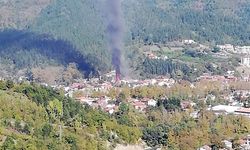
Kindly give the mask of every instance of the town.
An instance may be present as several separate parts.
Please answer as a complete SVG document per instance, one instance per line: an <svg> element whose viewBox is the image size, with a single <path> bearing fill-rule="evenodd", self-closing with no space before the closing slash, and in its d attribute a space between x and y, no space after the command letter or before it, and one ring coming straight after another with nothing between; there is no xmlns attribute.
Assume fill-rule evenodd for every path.
<svg viewBox="0 0 250 150"><path fill-rule="evenodd" d="M39 76L45 74L41 72L37 75L33 75L42 86L52 88L55 90L62 90L65 96L73 99L81 104L85 107L90 107L97 110L101 110L111 116L119 112L122 104L128 105L139 113L149 113L152 109L157 108L165 101L171 101L171 98L177 98L177 103L173 102L174 109L169 106L169 112L178 110L187 114L194 119L197 120L201 117L201 112L203 109L218 116L223 115L243 116L250 119L250 74L248 73L250 62L248 57L250 53L250 46L234 46L229 44L221 45L217 45L214 47L215 53L209 50L214 49L206 45L199 44L192 40L185 40L168 43L163 45L157 45L145 46L141 48L145 58L152 60L158 60L167 61L170 59L174 59L168 54L177 53L185 53L186 49L191 48L200 53L222 59L226 58L232 55L236 55L240 57L239 69L232 70L228 70L220 74L209 72L203 73L192 81L187 80L180 78L174 78L174 76L164 75L157 75L150 77L152 78L133 79L129 77L117 75L116 71L109 72L98 77L75 79L69 84L49 84ZM242 138L240 142L241 148L250 149L250 134ZM232 141L229 139L225 139L221 142L224 143L227 149L232 149ZM20 76L17 81L18 83L27 82L31 82L28 77ZM210 150L212 146L204 145L198 149L201 150ZM163 53L164 49L167 49L167 54L164 55ZM3 77L0 80L5 80ZM49 71L45 69L44 71Z"/></svg>
<svg viewBox="0 0 250 150"><path fill-rule="evenodd" d="M99 78L93 78L89 80L84 80L81 82L74 83L67 87L63 87L65 91L65 96L69 96L84 105L87 105L93 108L103 110L111 115L119 110L119 105L123 102L127 103L139 112L144 113L151 109L153 107L157 107L159 100L163 100L172 95L181 95L180 107L181 111L187 112L192 117L195 119L199 119L201 107L196 106L201 102L207 104L206 111L210 111L216 115L227 115L229 114L239 116L244 116L250 118L250 82L244 78L238 78L232 75L233 72L229 72L225 75L213 75L206 73L201 76L193 83L185 81L177 81L173 79L162 76L151 79L141 80L123 79L119 81L115 81L115 70ZM250 134L241 140L241 148L250 149ZM228 149L232 149L232 143L226 138L223 142ZM150 93L150 89L155 89L164 90L156 96L153 96L154 90ZM201 150L212 150L207 144L198 149ZM132 94L133 91L146 92L145 94L141 95ZM116 94L120 92L120 96ZM63 88L61 87L53 87L56 88ZM126 91L127 89L127 94L125 97Z"/></svg>

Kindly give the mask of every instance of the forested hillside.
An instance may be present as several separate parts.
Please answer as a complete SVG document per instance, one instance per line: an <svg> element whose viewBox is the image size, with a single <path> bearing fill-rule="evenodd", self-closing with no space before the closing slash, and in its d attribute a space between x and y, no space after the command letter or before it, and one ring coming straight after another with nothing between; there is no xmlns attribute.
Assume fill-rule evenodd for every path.
<svg viewBox="0 0 250 150"><path fill-rule="evenodd" d="M203 42L210 41L208 42L229 43L239 43L243 44L249 43L249 35L247 34L249 31L249 19L250 15L249 8L250 3L246 0L235 1L233 0L203 0L205 1L197 0L173 0L169 1L161 0L147 0L138 2L130 0L132 1L123 3L126 4L127 12L125 16L130 24L130 30L132 34L132 38L137 38L142 39L146 42L163 42L167 40L171 40L187 38L197 40Z"/></svg>
<svg viewBox="0 0 250 150"><path fill-rule="evenodd" d="M233 0L172 0L168 1L162 0L146 0L142 1L124 0L123 4L124 20L126 32L124 40L124 52L131 56L131 50L127 47L138 43L142 44L163 43L176 40L185 39L192 39L202 43L217 44L228 43L240 45L246 45L250 43L250 38L248 33L250 32L249 22L250 18L250 4L248 0L241 0L237 1ZM95 70L105 72L111 69L110 53L107 46L106 29L105 0L45 0L31 1L27 0L19 1L10 1L0 0L1 8L1 31L8 29L13 29L24 30L24 32L30 32L37 36L45 34L54 39L66 41L72 45L77 51L78 55L83 55L84 61L95 66ZM21 50L24 56L29 48L16 47L11 49L12 52ZM7 58L10 61L16 61L16 57ZM133 64L134 69L139 69L141 64L137 64L137 67ZM88 72L88 68L80 68ZM8 53L6 48L2 51ZM18 37L19 40L26 37ZM135 59L131 58L132 62ZM49 59L47 62L51 62ZM57 61L56 63L62 63Z"/></svg>

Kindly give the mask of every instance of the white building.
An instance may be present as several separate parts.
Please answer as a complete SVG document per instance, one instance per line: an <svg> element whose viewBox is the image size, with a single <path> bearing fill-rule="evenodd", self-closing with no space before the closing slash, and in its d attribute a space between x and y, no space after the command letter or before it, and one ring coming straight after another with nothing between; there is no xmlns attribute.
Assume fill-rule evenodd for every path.
<svg viewBox="0 0 250 150"><path fill-rule="evenodd" d="M228 141L229 140L225 140L221 141L223 142L226 148L232 150L233 145L232 142Z"/></svg>
<svg viewBox="0 0 250 150"><path fill-rule="evenodd" d="M230 44L227 44L223 45L217 45L218 48L220 48L220 50L230 51L231 52L235 52L234 46Z"/></svg>
<svg viewBox="0 0 250 150"><path fill-rule="evenodd" d="M233 113L241 107L235 106L222 105L219 105L212 107L211 111L212 110L216 115L217 113L217 115L222 113L227 114Z"/></svg>
<svg viewBox="0 0 250 150"><path fill-rule="evenodd" d="M244 56L242 57L241 58L241 65L243 65L249 67L250 67L250 56Z"/></svg>
<svg viewBox="0 0 250 150"><path fill-rule="evenodd" d="M237 53L244 54L250 54L250 46L236 46L235 49Z"/></svg>
<svg viewBox="0 0 250 150"><path fill-rule="evenodd" d="M248 135L248 137L247 135L245 139L244 137L244 143L241 145L243 150L250 150L250 135Z"/></svg>
<svg viewBox="0 0 250 150"><path fill-rule="evenodd" d="M197 149L198 150L212 150L212 148L210 146L206 145L203 146Z"/></svg>
<svg viewBox="0 0 250 150"><path fill-rule="evenodd" d="M195 44L197 43L193 40L189 40L191 39L187 40L183 40L183 43L186 44Z"/></svg>
<svg viewBox="0 0 250 150"><path fill-rule="evenodd" d="M148 105L151 106L155 107L157 105L157 101L152 99L148 101Z"/></svg>

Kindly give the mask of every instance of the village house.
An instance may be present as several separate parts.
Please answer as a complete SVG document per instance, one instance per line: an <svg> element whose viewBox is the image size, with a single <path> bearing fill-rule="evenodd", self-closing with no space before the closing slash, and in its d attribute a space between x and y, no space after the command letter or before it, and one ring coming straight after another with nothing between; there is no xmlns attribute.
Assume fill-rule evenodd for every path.
<svg viewBox="0 0 250 150"><path fill-rule="evenodd" d="M241 65L248 67L250 67L250 56L248 55L244 55L246 56L242 56L241 59Z"/></svg>
<svg viewBox="0 0 250 150"><path fill-rule="evenodd" d="M218 105L211 108L211 109L216 115L225 114L232 114L241 107L235 106L222 105Z"/></svg>
<svg viewBox="0 0 250 150"><path fill-rule="evenodd" d="M157 105L157 101L152 99L150 99L147 103L148 107L149 106L155 107Z"/></svg>
<svg viewBox="0 0 250 150"><path fill-rule="evenodd" d="M246 97L250 96L250 90L238 90L234 92L234 95L239 95L243 98L248 98Z"/></svg>
<svg viewBox="0 0 250 150"><path fill-rule="evenodd" d="M212 94L210 94L206 96L205 101L208 102L206 101L210 100L214 101L216 98L216 96Z"/></svg>
<svg viewBox="0 0 250 150"><path fill-rule="evenodd" d="M79 97L75 99L79 101L83 104L87 104L91 106L92 106L93 103L97 101L98 100L93 98L87 97Z"/></svg>
<svg viewBox="0 0 250 150"><path fill-rule="evenodd" d="M140 101L148 105L149 106L155 107L157 105L157 101L153 99L145 98L141 99ZM135 102L139 100L135 100L134 102Z"/></svg>
<svg viewBox="0 0 250 150"><path fill-rule="evenodd" d="M225 114L229 114L240 115L245 116L250 118L250 108L245 108L240 106L236 106L222 105L218 105L211 108L211 109L216 115Z"/></svg>
<svg viewBox="0 0 250 150"><path fill-rule="evenodd" d="M242 54L250 54L250 46L236 46L235 49L237 53Z"/></svg>
<svg viewBox="0 0 250 150"><path fill-rule="evenodd" d="M227 44L223 45L217 45L218 49L219 47L221 51L222 50L230 52L235 52L234 46L230 44Z"/></svg>
<svg viewBox="0 0 250 150"><path fill-rule="evenodd" d="M197 78L197 81L205 80L212 81L218 81L226 83L229 82L234 82L238 80L237 77L235 77L231 75L221 76L223 75L213 75L206 73L203 74L203 75Z"/></svg>
<svg viewBox="0 0 250 150"><path fill-rule="evenodd" d="M250 118L250 108L246 108L242 107L240 108L236 110L235 109L235 114L238 115L242 115Z"/></svg>
<svg viewBox="0 0 250 150"><path fill-rule="evenodd" d="M110 114L113 114L117 109L118 111L118 106L117 106L114 104L109 104L105 106L107 107L104 109L104 110Z"/></svg>
<svg viewBox="0 0 250 150"><path fill-rule="evenodd" d="M250 150L250 135L248 135L246 136L240 140L240 143L241 149L246 150Z"/></svg>
<svg viewBox="0 0 250 150"><path fill-rule="evenodd" d="M232 142L227 140L223 140L222 143L224 143L226 149L229 150L233 150L232 146L233 148L233 146Z"/></svg>
<svg viewBox="0 0 250 150"><path fill-rule="evenodd" d="M195 44L197 43L193 40L189 39L187 40L186 40L181 41L185 44Z"/></svg>
<svg viewBox="0 0 250 150"><path fill-rule="evenodd" d="M144 103L140 101L136 101L131 104L135 107L134 108L140 111L144 111L147 107L148 106Z"/></svg>
<svg viewBox="0 0 250 150"><path fill-rule="evenodd" d="M74 83L69 87L74 90L78 90L83 88L83 84L79 83Z"/></svg>
<svg viewBox="0 0 250 150"><path fill-rule="evenodd" d="M210 146L206 145L203 146L197 149L198 150L212 150L212 148Z"/></svg>
<svg viewBox="0 0 250 150"><path fill-rule="evenodd" d="M145 56L150 59L161 59L157 56L152 52L144 52Z"/></svg>
<svg viewBox="0 0 250 150"><path fill-rule="evenodd" d="M194 119L198 119L200 114L199 115L199 111L195 111L190 113L190 117L192 117Z"/></svg>
<svg viewBox="0 0 250 150"><path fill-rule="evenodd" d="M184 110L191 108L191 105L189 101L182 101L180 105L181 105L181 109Z"/></svg>

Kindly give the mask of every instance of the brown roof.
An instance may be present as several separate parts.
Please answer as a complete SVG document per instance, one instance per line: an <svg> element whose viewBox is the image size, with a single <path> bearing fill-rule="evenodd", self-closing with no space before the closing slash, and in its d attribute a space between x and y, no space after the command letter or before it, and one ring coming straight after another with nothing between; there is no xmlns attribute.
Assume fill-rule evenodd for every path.
<svg viewBox="0 0 250 150"><path fill-rule="evenodd" d="M250 113L250 108L241 108L237 110L234 112L246 113Z"/></svg>
<svg viewBox="0 0 250 150"><path fill-rule="evenodd" d="M145 103L138 101L136 102L134 102L133 105L136 106L141 107L145 107L147 105Z"/></svg>

